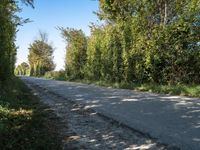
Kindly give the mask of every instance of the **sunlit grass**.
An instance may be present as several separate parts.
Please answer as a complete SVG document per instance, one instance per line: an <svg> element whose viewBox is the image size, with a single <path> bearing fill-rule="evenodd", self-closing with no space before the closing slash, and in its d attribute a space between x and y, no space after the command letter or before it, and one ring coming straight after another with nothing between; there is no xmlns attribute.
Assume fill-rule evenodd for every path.
<svg viewBox="0 0 200 150"><path fill-rule="evenodd" d="M119 83L115 83L102 81L98 81L82 80L76 80L76 82L80 82L88 84L94 84L100 86L116 88L127 89L135 90L139 91L150 92L166 94L177 95L183 96L200 97L200 85L186 85L182 84L172 85L164 85L148 83L141 84L137 83L124 83L126 82Z"/></svg>
<svg viewBox="0 0 200 150"><path fill-rule="evenodd" d="M199 97L200 97L200 85L165 85L149 84L144 84L140 85L134 88L141 91L146 91L160 93L176 95L186 96Z"/></svg>
<svg viewBox="0 0 200 150"><path fill-rule="evenodd" d="M4 106L4 107L0 105L0 114L3 118L3 116L6 117L10 116L13 117L25 117L30 119L31 115L32 117L32 112L34 111L30 110L32 109L28 110L20 108L19 110L11 109L8 108Z"/></svg>

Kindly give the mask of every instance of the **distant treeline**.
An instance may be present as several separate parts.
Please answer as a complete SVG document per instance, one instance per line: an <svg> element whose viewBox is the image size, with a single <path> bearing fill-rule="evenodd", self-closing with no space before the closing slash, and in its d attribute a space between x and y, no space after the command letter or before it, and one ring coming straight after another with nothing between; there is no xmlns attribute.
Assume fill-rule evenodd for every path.
<svg viewBox="0 0 200 150"><path fill-rule="evenodd" d="M100 80L108 82L134 82L145 83L147 82L163 84L175 84L179 83L190 84L200 84L200 0L156 0L152 1L146 0L100 0L100 10L96 13L103 22L102 25L91 24L91 35L88 37L80 30L69 28L59 28L63 37L66 41L67 45L66 49L65 70L59 73L68 80L86 79L96 81ZM44 68L42 73L38 75L43 75L54 68L51 60L47 63L52 65L43 65L44 61L37 58L34 64L30 59L30 57L33 47L33 43L30 48L29 62L31 68L36 68L40 65ZM50 52L47 58L52 59L52 53ZM48 76L53 75L53 73L48 73ZM52 66L48 68L43 66ZM31 73L32 76L37 74Z"/></svg>

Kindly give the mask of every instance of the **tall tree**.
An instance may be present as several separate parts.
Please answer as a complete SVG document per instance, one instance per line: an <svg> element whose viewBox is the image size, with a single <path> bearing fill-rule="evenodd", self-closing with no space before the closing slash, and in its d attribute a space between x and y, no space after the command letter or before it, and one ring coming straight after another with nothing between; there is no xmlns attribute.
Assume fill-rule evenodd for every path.
<svg viewBox="0 0 200 150"><path fill-rule="evenodd" d="M66 41L67 43L66 52L65 65L65 69L69 78L72 79L80 79L84 78L84 69L86 62L86 58L87 42L87 38L83 32L82 30L78 30L70 28L59 28L61 32L62 36Z"/></svg>
<svg viewBox="0 0 200 150"><path fill-rule="evenodd" d="M66 65L66 70L69 77L81 79L85 77L91 80L104 80L110 82L150 82L166 84L189 83L200 83L200 43L199 45L200 37L200 0L114 0L100 0L100 11L97 13L100 19L104 20L104 25L100 27L96 26L91 26L91 35L87 41L82 31L71 29L61 29L63 35L67 42Z"/></svg>
<svg viewBox="0 0 200 150"><path fill-rule="evenodd" d="M105 20L114 27L119 26L122 34L123 62L125 67L124 71L127 81L131 81L134 78L143 82L148 81L156 82L173 83L184 82L188 83L193 77L195 82L200 82L197 79L199 75L198 61L193 61L199 59L199 45L197 44L200 40L199 28L200 2L199 0L157 0L153 1L145 0L126 0L122 1L118 0L100 0L100 11L98 14L100 18ZM190 66L190 62L194 62L194 67Z"/></svg>
<svg viewBox="0 0 200 150"><path fill-rule="evenodd" d="M18 25L23 23L24 22L28 21L26 20L23 21L20 17L19 18L16 14L16 12L22 11L21 10L18 6L19 1L17 0L1 0L0 5L0 24L1 22L0 29L0 86L7 80L9 80L14 74L14 67L16 58L16 53L17 49L15 43L15 39L17 28ZM28 5L32 5L33 7L33 0L23 0L22 2Z"/></svg>
<svg viewBox="0 0 200 150"><path fill-rule="evenodd" d="M102 53L101 48L102 50L102 45L103 41L101 39L105 34L102 27L98 27L98 26L93 25L89 28L91 28L91 35L88 40L87 53L87 61L85 69L85 73L87 78L93 80L100 80L102 75L101 73L102 63Z"/></svg>
<svg viewBox="0 0 200 150"><path fill-rule="evenodd" d="M54 70L55 66L55 65L53 61L53 55L54 49L52 45L48 42L48 38L46 33L40 32L39 35L40 36L39 39L35 40L31 45L30 43L29 49L29 53L28 58L30 66L30 75L35 76L41 76L45 74L46 72Z"/></svg>

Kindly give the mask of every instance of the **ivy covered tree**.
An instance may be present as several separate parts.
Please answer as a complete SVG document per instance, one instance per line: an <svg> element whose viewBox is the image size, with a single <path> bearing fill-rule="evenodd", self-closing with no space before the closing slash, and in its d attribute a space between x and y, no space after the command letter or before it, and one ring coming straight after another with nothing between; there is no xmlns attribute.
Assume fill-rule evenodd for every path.
<svg viewBox="0 0 200 150"><path fill-rule="evenodd" d="M39 39L35 40L32 44L30 44L29 48L29 52L28 59L30 66L30 75L33 76L43 76L46 72L54 70L55 66L54 62L53 61L53 54L54 50L53 46L49 43L48 42L47 34L45 33L40 32L40 36Z"/></svg>

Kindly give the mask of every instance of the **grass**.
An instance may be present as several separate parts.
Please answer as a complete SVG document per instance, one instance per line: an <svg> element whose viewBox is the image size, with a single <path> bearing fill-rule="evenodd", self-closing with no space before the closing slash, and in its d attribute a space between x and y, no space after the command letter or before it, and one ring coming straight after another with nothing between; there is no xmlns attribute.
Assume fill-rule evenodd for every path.
<svg viewBox="0 0 200 150"><path fill-rule="evenodd" d="M63 71L50 71L45 73L44 78L48 79L57 80L64 81L65 79L65 72Z"/></svg>
<svg viewBox="0 0 200 150"><path fill-rule="evenodd" d="M141 91L148 91L150 92L161 93L174 95L187 96L196 97L200 97L200 85L163 85L147 84L142 84L142 85L136 88L137 89Z"/></svg>
<svg viewBox="0 0 200 150"><path fill-rule="evenodd" d="M94 84L100 86L108 87L125 89L129 89L133 90L149 92L167 94L174 95L187 96L196 97L200 97L200 85L186 85L182 84L172 85L166 85L147 83L142 84L136 83L124 83L126 82L119 83L115 83L103 81L97 81L87 80L83 79L85 80L74 80L72 81L79 82L89 84ZM60 74L56 73L56 75L54 74L47 74L50 76L45 76L44 78L56 80L60 80L63 81L67 79L64 76L64 75L63 71L61 77Z"/></svg>
<svg viewBox="0 0 200 150"><path fill-rule="evenodd" d="M103 81L96 81L88 80L82 79L84 80L74 80L72 81L79 82L89 84L94 84L100 86L116 88L129 89L140 91L144 91L149 92L167 94L184 96L199 97L200 97L200 85L188 85L184 84L170 85L166 85L147 83L142 84L136 83L124 83L126 82L119 83L115 83ZM67 80L63 72L57 73L59 72L51 72L44 76L44 78L56 80L60 80L62 81Z"/></svg>
<svg viewBox="0 0 200 150"><path fill-rule="evenodd" d="M15 80L7 84L10 85L5 88L4 92L0 91L0 149L3 150L15 149L16 150L56 150L61 149L61 145L60 140L58 136L58 131L56 130L55 121L52 121L51 116L52 118L53 113L49 111L48 107L40 103L38 98L31 94L30 90L26 87L24 83L18 79L13 79Z"/></svg>
<svg viewBox="0 0 200 150"><path fill-rule="evenodd" d="M148 83L143 84L135 83L111 83L103 81L99 81L81 80L76 80L76 82L80 82L88 84L94 84L100 86L116 88L123 89L129 89L133 90L149 92L165 94L175 95L186 96L196 97L200 97L200 85L186 85L182 84L174 85L164 85Z"/></svg>

